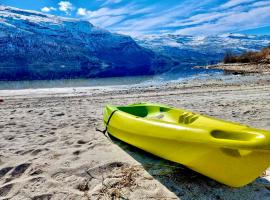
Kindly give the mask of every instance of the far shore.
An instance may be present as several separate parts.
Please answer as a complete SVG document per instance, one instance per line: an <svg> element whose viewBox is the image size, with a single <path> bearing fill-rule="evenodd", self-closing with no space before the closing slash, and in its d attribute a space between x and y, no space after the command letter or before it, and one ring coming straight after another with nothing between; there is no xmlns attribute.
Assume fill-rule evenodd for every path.
<svg viewBox="0 0 270 200"><path fill-rule="evenodd" d="M259 63L261 64L251 63L232 63L228 64L220 63L215 65L201 66L196 66L195 68L215 69L219 69L224 70L224 72L227 74L239 74L243 75L250 74L270 74L270 64L265 64Z"/></svg>

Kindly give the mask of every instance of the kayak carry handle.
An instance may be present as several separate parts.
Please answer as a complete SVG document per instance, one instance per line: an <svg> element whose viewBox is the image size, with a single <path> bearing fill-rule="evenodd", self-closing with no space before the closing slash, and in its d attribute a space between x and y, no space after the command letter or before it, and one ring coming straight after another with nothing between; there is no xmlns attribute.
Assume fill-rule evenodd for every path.
<svg viewBox="0 0 270 200"><path fill-rule="evenodd" d="M244 141L249 141L261 138L264 136L260 134L251 133L247 132L233 132L235 131L230 132L221 130L214 130L211 132L211 136L217 139L233 140Z"/></svg>
<svg viewBox="0 0 270 200"><path fill-rule="evenodd" d="M270 141L268 137L262 132L254 132L242 130L243 131L232 131L214 130L210 133L212 137L218 140L222 140L220 141L225 144L226 142L228 145L232 145L234 144L239 145L243 147L245 146L249 148L251 147L255 148L259 146L264 146L264 148L269 149L270 147Z"/></svg>

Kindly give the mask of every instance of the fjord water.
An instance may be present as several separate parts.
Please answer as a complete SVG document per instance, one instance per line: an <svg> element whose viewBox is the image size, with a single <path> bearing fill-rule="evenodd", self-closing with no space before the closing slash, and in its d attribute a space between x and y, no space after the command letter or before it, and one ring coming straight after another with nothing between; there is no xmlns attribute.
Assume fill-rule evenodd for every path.
<svg viewBox="0 0 270 200"><path fill-rule="evenodd" d="M191 69L193 70L189 70L178 72L170 72L159 75L147 76L140 76L118 77L101 78L81 79L71 79L49 80L33 80L11 81L0 81L0 90L10 90L27 89L50 88L55 88L78 87L98 87L115 86L119 86L123 85L127 86L132 85L153 85L166 83L172 81L180 81L193 78L200 77L209 77L215 75L222 75L222 72L219 70Z"/></svg>

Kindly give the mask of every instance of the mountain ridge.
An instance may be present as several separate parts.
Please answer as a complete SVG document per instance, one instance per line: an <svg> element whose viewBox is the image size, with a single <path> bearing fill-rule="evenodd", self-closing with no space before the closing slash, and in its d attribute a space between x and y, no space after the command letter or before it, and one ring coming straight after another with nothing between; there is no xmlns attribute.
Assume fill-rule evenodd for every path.
<svg viewBox="0 0 270 200"><path fill-rule="evenodd" d="M270 35L260 36L255 35L233 34L227 34L207 36L200 36L178 35L174 35L169 34L165 35L150 35L134 39L140 45L144 47L152 50L159 53L170 57L175 58L183 65L186 63L188 65L202 65L215 64L222 61L225 55L229 52L236 55L249 51L258 51L270 44Z"/></svg>
<svg viewBox="0 0 270 200"><path fill-rule="evenodd" d="M138 45L131 37L115 33L96 27L87 21L59 17L45 14L34 11L29 11L10 7L0 6L0 80L7 80L36 79L48 79L71 78L85 77L86 78L95 77L139 75L153 74L166 71L166 67L170 66L173 62L172 60L154 53L154 52Z"/></svg>

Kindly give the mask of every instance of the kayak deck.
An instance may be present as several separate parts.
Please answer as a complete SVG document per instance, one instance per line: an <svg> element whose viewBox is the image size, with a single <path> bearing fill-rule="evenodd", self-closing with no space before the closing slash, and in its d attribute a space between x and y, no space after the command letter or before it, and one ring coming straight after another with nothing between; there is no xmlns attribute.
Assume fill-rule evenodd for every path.
<svg viewBox="0 0 270 200"><path fill-rule="evenodd" d="M205 116L184 110L156 104L134 104L134 105L114 107L116 106L107 106L104 111L104 122L107 126L109 133L115 137L121 140L144 150L165 159L180 163L196 171L227 185L238 187L246 184L257 178L270 164L270 132L252 128L239 124L225 121Z"/></svg>

